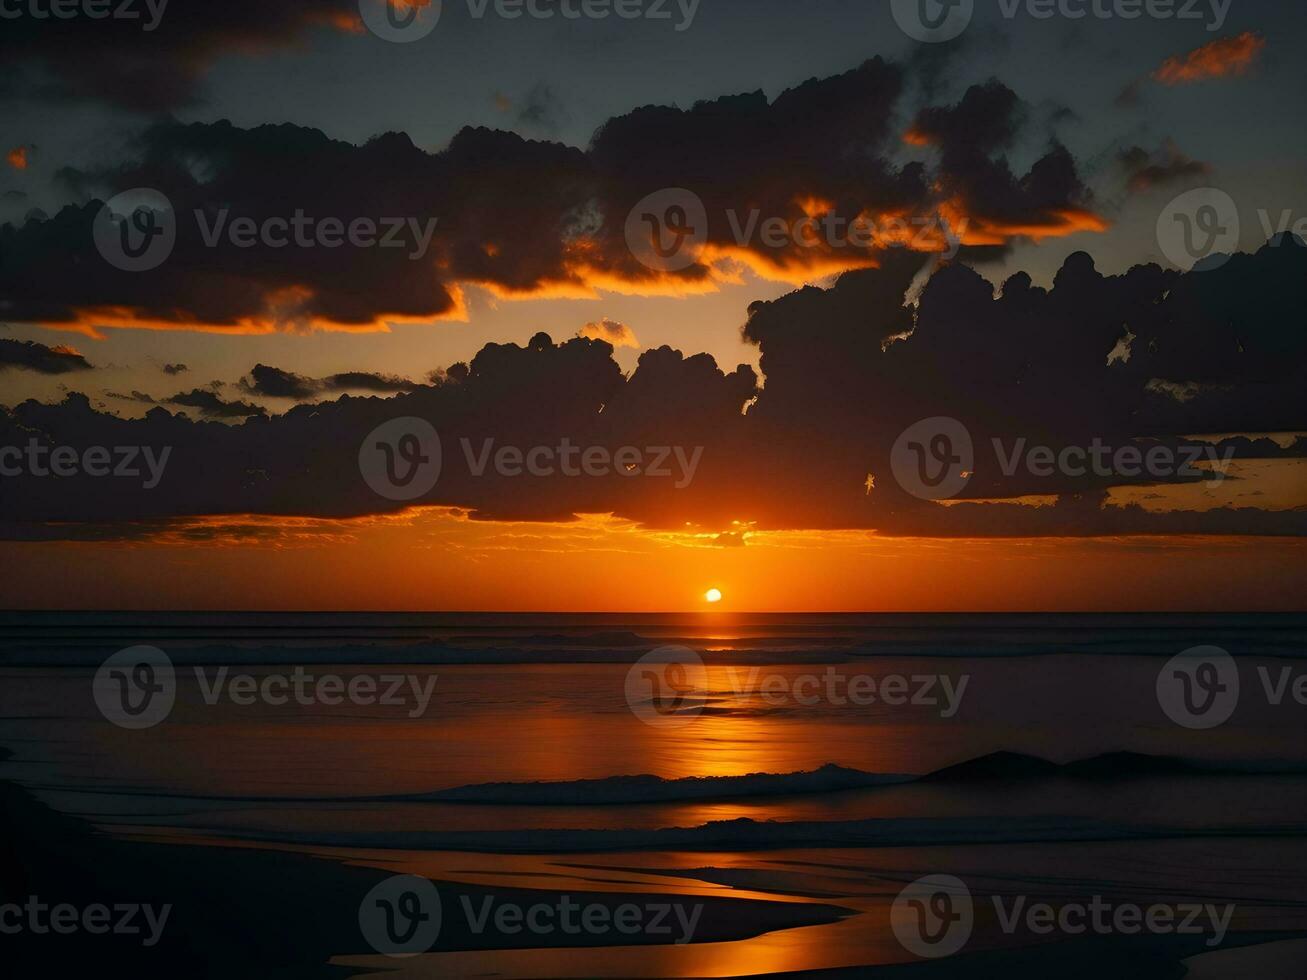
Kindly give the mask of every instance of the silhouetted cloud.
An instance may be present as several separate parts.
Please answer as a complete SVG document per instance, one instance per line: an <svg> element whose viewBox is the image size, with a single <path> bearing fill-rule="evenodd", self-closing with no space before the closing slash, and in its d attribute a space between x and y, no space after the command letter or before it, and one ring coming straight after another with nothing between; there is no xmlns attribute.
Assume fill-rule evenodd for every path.
<svg viewBox="0 0 1307 980"><path fill-rule="evenodd" d="M8 368L29 370L45 374L62 374L77 371L91 370L92 366L81 353L70 347L63 345L49 346L35 342L0 339L0 371Z"/></svg>
<svg viewBox="0 0 1307 980"><path fill-rule="evenodd" d="M294 43L316 27L358 33L363 29L356 0L301 0L293 4L268 3L264 0L225 0L219 5L202 0L168 0L167 4L149 3L122 5L125 13L135 12L136 17L18 17L5 20L6 70L0 81L0 96L17 94L46 99L94 101L140 111L166 111L196 101L203 79L214 62L224 54L273 49Z"/></svg>
<svg viewBox="0 0 1307 980"><path fill-rule="evenodd" d="M1092 444L1174 451L1196 432L1298 432L1307 430L1307 339L1300 322L1307 295L1307 247L1285 238L1209 271L1184 273L1147 264L1105 277L1086 253L1071 254L1047 290L1016 273L1000 289L963 264L946 265L928 280L915 307L903 304L923 257L900 251L878 269L847 272L829 289L810 287L750 307L744 337L760 349L765 386L747 365L726 373L705 353L687 357L667 346L643 352L628 378L605 341L576 338L557 344L539 333L524 346L488 343L473 360L434 374L432 384L388 397L339 397L267 416L257 406L236 406L202 389L168 399L218 418L252 415L235 426L152 409L140 420L95 411L82 394L49 406L30 400L0 415L0 444L20 444L35 436L52 444L173 447L167 471L156 489L90 486L85 479L6 478L7 537L157 535L161 521L251 514L328 519L383 514L409 505L381 498L361 479L357 455L366 435L393 418L419 417L437 428L444 451L436 487L411 504L455 507L481 519L565 520L582 513L610 513L655 527L684 528L687 522L722 535L719 545L747 543L740 528L864 528L885 536L1071 536L1133 534L1307 535L1307 512L1247 507L1165 511L1109 502L1108 488L1191 482L1204 476L1003 472L989 448L993 440L1061 449ZM683 484L621 472L579 478L562 473L513 476L475 463L486 448L556 446L667 447L698 459L693 480ZM916 498L896 483L890 449L907 426L940 415L964 424L978 452L975 473L949 507ZM1218 438L1213 447L1237 460L1307 456L1307 438L1283 447L1268 438ZM1028 494L1051 498L1047 507L1020 502Z"/></svg>
<svg viewBox="0 0 1307 980"><path fill-rule="evenodd" d="M525 95L521 107L515 117L521 125L556 133L567 121L567 113L554 89L546 83L541 82L533 86Z"/></svg>
<svg viewBox="0 0 1307 980"><path fill-rule="evenodd" d="M248 393L267 397L305 400L326 394L347 391L362 391L378 393L392 393L409 391L418 386L414 382L399 377L359 371L343 372L319 380L258 363L251 371L250 376L240 382L240 387Z"/></svg>
<svg viewBox="0 0 1307 980"><path fill-rule="evenodd" d="M112 399L154 405L158 405L158 400L149 394L134 389L129 393L125 393L109 390L104 391L105 396Z"/></svg>
<svg viewBox="0 0 1307 980"><path fill-rule="evenodd" d="M1129 147L1120 153L1118 159L1125 171L1128 187L1134 191L1142 191L1181 180L1206 176L1212 172L1211 166L1207 163L1189 158L1171 141L1167 141L1159 150L1151 153L1138 146Z"/></svg>
<svg viewBox="0 0 1307 980"><path fill-rule="evenodd" d="M266 416L266 410L260 406L238 401L227 401L223 399L212 390L196 388L189 392L179 393L165 400L170 404L197 409L203 416L218 418L245 418Z"/></svg>
<svg viewBox="0 0 1307 980"><path fill-rule="evenodd" d="M99 326L208 327L240 333L313 328L381 330L388 322L424 322L463 315L462 286L478 284L502 296L596 295L599 289L642 294L699 292L738 278L743 266L773 280L799 283L844 270L874 266L896 251L948 251L948 226L967 247L986 248L1104 228L1068 150L1054 143L1023 175L1013 170L1006 154L1021 133L1024 113L1017 95L996 81L969 89L957 105L927 108L917 118L915 129L938 149L934 163L896 163L903 69L879 58L838 76L808 81L769 100L761 91L699 103L690 109L647 106L603 124L587 151L486 129L463 129L442 152L427 153L402 134L388 133L359 147L292 124L242 129L227 122L153 124L141 137L138 156L91 171L63 171L64 183L83 196L146 187L165 193L178 217L176 246L164 263L146 274L120 272L97 255L91 230L100 201L66 207L53 216L0 227L0 250L12 258L0 270L0 290L10 299L12 319L96 330ZM627 219L637 202L666 188L683 188L699 196L706 210L703 249L687 267L672 272L643 265L627 243ZM235 247L223 230L242 220L284 223L298 215L348 228L356 221L400 221L393 242L403 247L288 247L264 237L249 247ZM775 243L759 229L766 220L872 224L879 234L864 246L795 234Z"/></svg>

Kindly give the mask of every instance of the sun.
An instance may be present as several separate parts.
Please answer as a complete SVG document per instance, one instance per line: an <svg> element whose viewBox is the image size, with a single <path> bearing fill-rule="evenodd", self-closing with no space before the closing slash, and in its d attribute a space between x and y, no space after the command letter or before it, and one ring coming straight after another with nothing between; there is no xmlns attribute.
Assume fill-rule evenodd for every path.
<svg viewBox="0 0 1307 980"><path fill-rule="evenodd" d="M720 602L723 597L722 592L716 588L710 588L704 595L705 601L711 604Z"/></svg>

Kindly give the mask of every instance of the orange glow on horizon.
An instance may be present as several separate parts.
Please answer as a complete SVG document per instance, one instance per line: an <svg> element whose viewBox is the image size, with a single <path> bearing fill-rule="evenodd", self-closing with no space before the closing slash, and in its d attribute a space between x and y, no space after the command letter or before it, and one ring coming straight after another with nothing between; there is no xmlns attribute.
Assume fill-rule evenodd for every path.
<svg viewBox="0 0 1307 980"><path fill-rule="evenodd" d="M458 508L414 508L395 514L346 520L236 516L175 521L131 541L0 543L0 587L14 604L33 607L130 608L147 594L154 608L423 610L517 612L708 612L703 593L687 593L686 583L709 577L748 597L748 609L731 609L731 615L758 612L1133 610L1208 609L1215 594L1227 610L1295 609L1307 584L1307 542L1301 539L1162 536L1121 538L959 539L885 538L866 530L753 531L744 547L723 547L711 531L652 530L610 515L585 515L570 523L479 522Z"/></svg>

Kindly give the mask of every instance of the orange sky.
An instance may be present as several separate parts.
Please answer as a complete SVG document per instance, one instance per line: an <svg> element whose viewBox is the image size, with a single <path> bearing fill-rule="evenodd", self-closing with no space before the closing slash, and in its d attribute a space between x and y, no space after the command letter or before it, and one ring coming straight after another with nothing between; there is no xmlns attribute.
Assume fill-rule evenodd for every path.
<svg viewBox="0 0 1307 980"><path fill-rule="evenodd" d="M696 532L649 532L610 517L588 517L569 525L472 522L449 510L433 509L393 518L350 522L247 520L240 527L244 542L226 536L211 544L114 544L0 545L0 586L9 607L549 611L679 611L704 609L703 592L715 586L725 593L720 611L818 611L1265 610L1298 608L1307 583L1307 543L1297 539L1173 538L993 540L878 539L862 531L749 533L745 547L722 547Z"/></svg>

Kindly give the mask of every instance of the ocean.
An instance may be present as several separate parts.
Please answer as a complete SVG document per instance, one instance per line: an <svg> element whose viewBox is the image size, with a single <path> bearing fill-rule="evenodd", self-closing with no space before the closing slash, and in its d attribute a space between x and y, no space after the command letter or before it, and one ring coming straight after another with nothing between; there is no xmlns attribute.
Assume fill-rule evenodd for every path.
<svg viewBox="0 0 1307 980"><path fill-rule="evenodd" d="M24 876L79 890L145 886L172 900L171 940L152 947L173 968L219 918L234 916L253 943L273 944L301 976L572 977L921 976L1299 976L1307 957L1303 872L1307 867L1307 709L1302 702L1307 615L637 615L50 613L0 615L0 773L41 847L10 839ZM159 870L131 883L98 874L93 885L33 857L67 848ZM219 896L196 885L215 864L240 879ZM414 929L394 928L407 909Z"/></svg>

